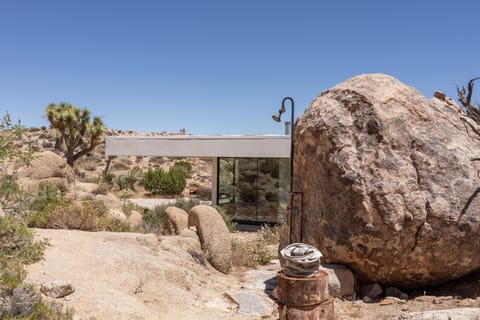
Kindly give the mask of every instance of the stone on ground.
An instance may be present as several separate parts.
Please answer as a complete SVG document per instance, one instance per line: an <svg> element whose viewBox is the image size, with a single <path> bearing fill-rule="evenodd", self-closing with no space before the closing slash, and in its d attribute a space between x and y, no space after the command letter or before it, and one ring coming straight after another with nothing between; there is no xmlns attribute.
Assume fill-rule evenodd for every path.
<svg viewBox="0 0 480 320"><path fill-rule="evenodd" d="M273 312L273 302L268 300L264 296L252 291L241 290L237 291L232 291L226 294L239 306L238 312L241 314L245 314L251 316L260 317L265 317L271 315Z"/></svg>
<svg viewBox="0 0 480 320"><path fill-rule="evenodd" d="M351 270L347 267L343 265L333 264L323 264L320 266L320 270L326 272L328 275L328 283L330 295L334 297L342 297L353 296L355 292L355 279L353 274Z"/></svg>
<svg viewBox="0 0 480 320"><path fill-rule="evenodd" d="M376 299L382 296L383 296L383 290L380 285L376 283L371 283L373 284L368 284L363 286L361 292L361 297L367 297L371 299Z"/></svg>
<svg viewBox="0 0 480 320"><path fill-rule="evenodd" d="M43 283L40 288L40 291L45 295L49 297L56 298L62 298L71 294L75 292L75 289L72 284L62 280L55 280L55 281Z"/></svg>

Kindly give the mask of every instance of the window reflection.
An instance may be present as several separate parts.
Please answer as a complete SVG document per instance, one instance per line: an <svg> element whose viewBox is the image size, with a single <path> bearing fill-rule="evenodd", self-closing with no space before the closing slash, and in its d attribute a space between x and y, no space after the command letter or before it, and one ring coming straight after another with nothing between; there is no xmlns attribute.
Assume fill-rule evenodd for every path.
<svg viewBox="0 0 480 320"><path fill-rule="evenodd" d="M290 171L290 164L289 159L269 158L219 158L218 204L224 208L227 214L235 216L236 220L241 222L262 223L280 223L284 222L286 209L288 201Z"/></svg>

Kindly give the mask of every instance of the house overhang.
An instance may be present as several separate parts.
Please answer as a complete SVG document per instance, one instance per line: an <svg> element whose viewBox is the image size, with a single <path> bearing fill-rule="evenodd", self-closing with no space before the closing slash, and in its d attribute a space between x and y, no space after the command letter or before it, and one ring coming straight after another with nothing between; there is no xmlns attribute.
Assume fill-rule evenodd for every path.
<svg viewBox="0 0 480 320"><path fill-rule="evenodd" d="M223 157L241 157L264 158L290 158L290 137L277 135L250 135L228 136L223 135L213 136L207 136L183 135L181 136L163 136L155 137L109 136L105 137L106 141L105 152L107 156L154 156L177 157L210 157L214 158Z"/></svg>

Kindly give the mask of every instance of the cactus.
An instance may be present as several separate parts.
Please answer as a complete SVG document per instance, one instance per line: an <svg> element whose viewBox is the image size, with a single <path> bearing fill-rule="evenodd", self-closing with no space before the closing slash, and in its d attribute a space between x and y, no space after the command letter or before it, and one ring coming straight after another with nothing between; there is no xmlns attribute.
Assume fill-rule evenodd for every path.
<svg viewBox="0 0 480 320"><path fill-rule="evenodd" d="M74 162L91 151L102 142L102 136L105 128L103 122L100 117L94 116L91 124L91 112L86 108L81 109L69 103L63 103L58 104L53 104L48 105L45 112L52 128L56 129L60 133L64 147L63 151L65 155L68 164L73 167Z"/></svg>

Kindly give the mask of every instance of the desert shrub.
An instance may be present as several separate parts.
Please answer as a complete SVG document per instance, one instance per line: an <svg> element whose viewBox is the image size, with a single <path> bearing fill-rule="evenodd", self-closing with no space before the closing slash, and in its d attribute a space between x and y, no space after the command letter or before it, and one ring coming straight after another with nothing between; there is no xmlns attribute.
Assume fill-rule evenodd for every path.
<svg viewBox="0 0 480 320"><path fill-rule="evenodd" d="M269 245L274 245L279 244L281 237L288 233L287 225L285 224L280 224L278 225L272 226L266 225L262 225L260 230L258 232L260 236L260 238L264 241Z"/></svg>
<svg viewBox="0 0 480 320"><path fill-rule="evenodd" d="M137 169L133 169L133 170L128 171L126 175L125 176L125 181L127 185L131 190L135 190L134 187L138 179L141 174L141 171Z"/></svg>
<svg viewBox="0 0 480 320"><path fill-rule="evenodd" d="M125 175L117 175L113 180L114 184L121 190L127 189L127 183L125 177Z"/></svg>
<svg viewBox="0 0 480 320"><path fill-rule="evenodd" d="M176 198L175 204L174 206L184 210L184 211L188 212L195 206L200 204L200 201L195 199L188 199L178 198L177 200Z"/></svg>
<svg viewBox="0 0 480 320"><path fill-rule="evenodd" d="M140 174L140 170L130 170L124 175L120 175L115 177L113 180L120 190L130 189L131 190L135 190L134 188L135 184L137 181Z"/></svg>
<svg viewBox="0 0 480 320"><path fill-rule="evenodd" d="M39 190L37 196L33 201L31 206L31 210L35 212L44 210L47 206L54 205L63 201L65 201L60 190L56 185L46 182L42 182L39 186Z"/></svg>
<svg viewBox="0 0 480 320"><path fill-rule="evenodd" d="M87 231L130 231L128 225L111 216L108 209L103 202L95 200L84 201L81 206L79 206L69 201L50 206L35 214L33 214L29 220L29 226L33 227L59 229L73 229Z"/></svg>
<svg viewBox="0 0 480 320"><path fill-rule="evenodd" d="M143 212L144 210L144 208L130 201L126 201L123 205L122 207L122 211L126 216L130 216L132 211L135 210L139 212Z"/></svg>
<svg viewBox="0 0 480 320"><path fill-rule="evenodd" d="M14 125L11 120L10 114L7 112L0 120L0 161L6 160L11 161L17 161L22 164L29 164L33 157L33 152L31 146L26 150L18 146L17 142L22 141L23 136L26 131L26 128L20 125Z"/></svg>
<svg viewBox="0 0 480 320"><path fill-rule="evenodd" d="M259 265L264 265L271 261L275 256L272 251L268 246L267 242L261 239L245 242L234 240L232 242L232 262L234 266L241 267L246 267L253 268Z"/></svg>
<svg viewBox="0 0 480 320"><path fill-rule="evenodd" d="M234 266L243 267L255 267L266 264L277 256L277 250L280 239L287 231L285 224L273 226L263 225L259 231L257 231L255 239L244 241L232 240L232 262Z"/></svg>
<svg viewBox="0 0 480 320"><path fill-rule="evenodd" d="M164 220L166 205L162 206L156 206L152 209L146 210L143 215L142 220L142 224L141 228L143 232L148 233L152 233L159 234L163 230Z"/></svg>
<svg viewBox="0 0 480 320"><path fill-rule="evenodd" d="M178 161L174 163L173 169L181 171L183 171L187 177L190 176L191 171L192 169L192 165L190 162L186 161Z"/></svg>
<svg viewBox="0 0 480 320"><path fill-rule="evenodd" d="M102 181L103 182L98 183L97 187L91 192L96 195L99 194L103 195L107 195L111 188L111 185Z"/></svg>
<svg viewBox="0 0 480 320"><path fill-rule="evenodd" d="M21 190L17 183L15 175L4 175L0 180L0 206L7 212L17 217L23 217L27 215L32 202L33 196L29 193Z"/></svg>
<svg viewBox="0 0 480 320"><path fill-rule="evenodd" d="M23 285L14 289L9 293L3 293L4 296L0 303L0 319L10 320L16 319L35 320L33 319L44 320L48 320L52 319L59 320L69 320L73 319L73 310L68 309L64 312L62 306L54 302L47 302L43 301L41 295L30 285Z"/></svg>
<svg viewBox="0 0 480 320"><path fill-rule="evenodd" d="M110 185L113 185L115 176L113 173L109 172L108 172L102 176L100 181L102 181Z"/></svg>
<svg viewBox="0 0 480 320"><path fill-rule="evenodd" d="M41 241L34 243L33 238L35 237L26 226L13 217L7 215L4 217L0 217L0 261L7 259L17 260L24 264L30 264L38 261L42 258L46 243Z"/></svg>
<svg viewBox="0 0 480 320"><path fill-rule="evenodd" d="M154 194L158 194L171 195L180 194L185 189L186 185L186 176L184 171L173 168L166 172L162 168L154 169L149 168L145 174L143 180L143 184L146 190Z"/></svg>
<svg viewBox="0 0 480 320"><path fill-rule="evenodd" d="M0 290L3 296L11 295L14 289L20 286L23 282L26 276L24 265L34 263L40 260L43 256L44 251L47 244L45 241L34 242L34 236L26 226L17 219L8 215L4 217L0 217Z"/></svg>

